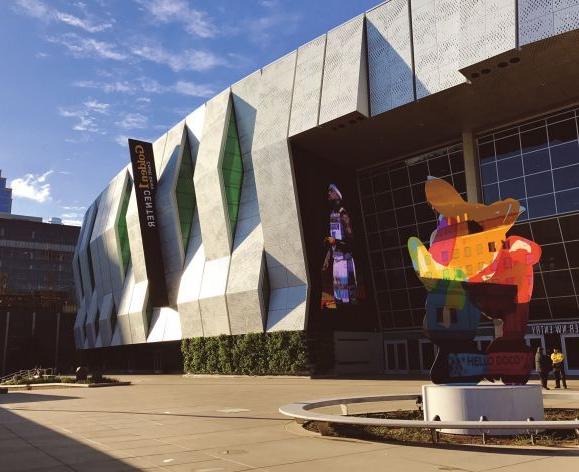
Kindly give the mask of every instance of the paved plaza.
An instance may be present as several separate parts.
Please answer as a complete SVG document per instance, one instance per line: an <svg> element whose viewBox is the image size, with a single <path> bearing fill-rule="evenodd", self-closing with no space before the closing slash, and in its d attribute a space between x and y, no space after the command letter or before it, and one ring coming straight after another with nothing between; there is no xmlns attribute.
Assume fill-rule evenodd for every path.
<svg viewBox="0 0 579 472"><path fill-rule="evenodd" d="M294 401L345 395L366 395L392 393L416 393L423 381L414 380L342 380L294 378L251 378L156 376L122 376L134 383L130 386L93 389L52 389L10 393L0 396L0 472L37 471L42 472L159 470L209 472L253 470L278 472L287 471L491 471L523 472L550 470L577 471L579 467L579 447L562 450L450 447L422 447L374 443L351 439L323 438L308 432L278 413L278 407ZM545 406L565 406L565 401L548 401ZM579 391L579 380L569 382L572 390ZM399 403L393 407L408 408L413 404Z"/></svg>

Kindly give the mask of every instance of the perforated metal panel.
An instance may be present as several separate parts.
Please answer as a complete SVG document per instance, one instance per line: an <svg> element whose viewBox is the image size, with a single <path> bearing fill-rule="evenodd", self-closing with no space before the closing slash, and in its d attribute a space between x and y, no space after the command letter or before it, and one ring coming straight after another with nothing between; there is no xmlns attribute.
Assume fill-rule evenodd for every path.
<svg viewBox="0 0 579 472"><path fill-rule="evenodd" d="M366 24L368 47L368 62L370 105L371 114L374 116L410 102L414 100L411 38L408 0L393 0L368 12Z"/></svg>
<svg viewBox="0 0 579 472"><path fill-rule="evenodd" d="M412 16L417 97L419 98L438 92L465 82L465 78L458 70L497 55L516 47L515 0L423 0L412 4Z"/></svg>
<svg viewBox="0 0 579 472"><path fill-rule="evenodd" d="M323 124L356 111L368 116L367 72L365 46L364 21L364 14L326 33L327 39L322 88L319 123Z"/></svg>
<svg viewBox="0 0 579 472"><path fill-rule="evenodd" d="M317 126L318 120L320 101L324 63L324 57L326 45L326 35L324 35L302 46L298 49L295 76L289 133L289 137Z"/></svg>
<svg viewBox="0 0 579 472"><path fill-rule="evenodd" d="M518 0L519 10L519 38L521 46L527 44L559 34L574 30L579 28L579 0Z"/></svg>
<svg viewBox="0 0 579 472"><path fill-rule="evenodd" d="M293 87L294 70L296 62L295 52L266 67L262 72L261 87L252 152L261 223L263 232L267 269L271 289L266 327L268 331L278 329L304 329L306 317L307 279L305 272L305 256L302 240L301 226L297 204L297 197L294 186L290 152L287 136Z"/></svg>

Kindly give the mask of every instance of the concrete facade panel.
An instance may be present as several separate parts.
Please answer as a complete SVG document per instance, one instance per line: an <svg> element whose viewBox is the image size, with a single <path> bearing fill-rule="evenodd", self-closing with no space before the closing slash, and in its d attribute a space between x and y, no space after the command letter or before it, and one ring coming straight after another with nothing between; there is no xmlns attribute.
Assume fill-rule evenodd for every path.
<svg viewBox="0 0 579 472"><path fill-rule="evenodd" d="M414 50L416 93L418 99L466 82L466 78L458 70L515 48L517 43L516 18L516 5L514 1L480 0L424 0L419 2L412 2L411 12Z"/></svg>
<svg viewBox="0 0 579 472"><path fill-rule="evenodd" d="M289 131L289 136L293 136L309 129L314 128L318 125L322 84L322 80L324 68L324 60L326 45L326 35L324 35L298 48L297 55L297 59Z"/></svg>
<svg viewBox="0 0 579 472"><path fill-rule="evenodd" d="M232 238L229 226L229 217L222 183L221 167L231 108L230 90L229 89L207 102L203 130L203 138L200 143L197 158L194 176L195 191L197 196L197 204L206 258L210 260L224 257L230 255Z"/></svg>
<svg viewBox="0 0 579 472"><path fill-rule="evenodd" d="M295 52L262 69L262 81L253 146L252 150L256 185L265 249L267 273L277 270L276 281L284 280L284 270L287 278L287 262L302 266L305 273L305 254L302 241L301 228L294 181L290 150L287 139L293 87L293 80L296 62ZM295 310L284 305L278 309L272 318L273 307L269 306L266 327L289 325L305 327L307 290L304 290L303 310ZM282 256L276 250L282 241L293 241L295 252ZM282 284L275 290L271 290L271 300L275 291L285 297L285 292L293 288ZM271 254L278 254L277 258Z"/></svg>
<svg viewBox="0 0 579 472"><path fill-rule="evenodd" d="M412 47L409 4L408 0L392 0L366 13L366 21L368 52L368 70L371 114L374 116L410 102L414 100L414 76L412 58Z"/></svg>
<svg viewBox="0 0 579 472"><path fill-rule="evenodd" d="M366 46L366 40L364 28L364 15L360 15L352 20L328 32L326 46L319 118L319 124L326 123L353 112L358 112L365 116L369 116Z"/></svg>
<svg viewBox="0 0 579 472"><path fill-rule="evenodd" d="M570 31L579 29L579 0L518 0L518 6L519 42L521 46Z"/></svg>

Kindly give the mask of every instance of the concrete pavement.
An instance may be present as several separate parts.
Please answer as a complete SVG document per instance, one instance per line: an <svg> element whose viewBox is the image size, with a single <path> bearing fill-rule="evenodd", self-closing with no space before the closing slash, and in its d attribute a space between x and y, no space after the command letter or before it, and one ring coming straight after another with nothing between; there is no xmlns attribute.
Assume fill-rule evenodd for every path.
<svg viewBox="0 0 579 472"><path fill-rule="evenodd" d="M59 389L30 392L15 392L0 396L0 472L23 471L53 472L68 471L121 471L154 470L210 472L253 470L278 472L293 471L491 471L541 471L555 466L557 472L576 471L579 467L579 447L562 450L537 449L519 450L496 448L486 451L478 448L422 447L373 443L350 439L324 438L306 432L277 412L278 406L295 401L344 395L418 392L423 381L409 380L313 380L301 378L196 377L166 376L120 376L124 380L132 380L133 386L96 389ZM414 404L401 402L389 407L413 409ZM545 406L579 406L551 400ZM572 390L579 390L579 381L569 382Z"/></svg>

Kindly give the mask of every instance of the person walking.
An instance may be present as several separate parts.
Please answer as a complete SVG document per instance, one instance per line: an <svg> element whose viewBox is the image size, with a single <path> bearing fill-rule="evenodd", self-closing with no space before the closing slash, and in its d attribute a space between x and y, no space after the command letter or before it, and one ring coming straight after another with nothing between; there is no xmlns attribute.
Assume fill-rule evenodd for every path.
<svg viewBox="0 0 579 472"><path fill-rule="evenodd" d="M548 390L550 390L548 386L548 376L551 369L551 363L546 355L544 355L542 347L538 347L535 356L535 367L539 374L541 380L542 388Z"/></svg>
<svg viewBox="0 0 579 472"><path fill-rule="evenodd" d="M567 390L566 378L564 364L565 355L555 348L550 356L552 363L553 370L556 384L554 388L559 389L561 386L561 381L562 379L563 388Z"/></svg>

